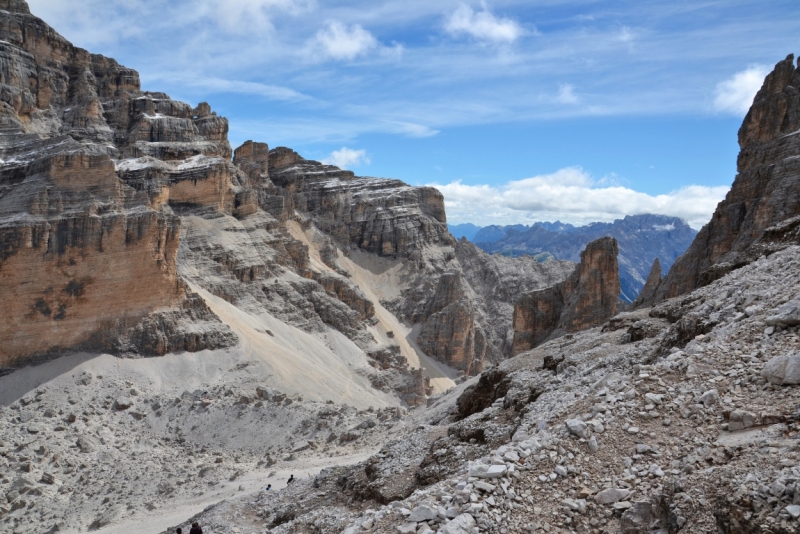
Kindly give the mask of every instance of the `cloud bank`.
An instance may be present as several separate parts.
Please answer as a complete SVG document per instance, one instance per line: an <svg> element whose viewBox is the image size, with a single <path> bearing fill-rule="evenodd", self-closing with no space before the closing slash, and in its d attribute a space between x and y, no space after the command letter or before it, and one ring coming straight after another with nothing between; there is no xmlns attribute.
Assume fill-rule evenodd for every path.
<svg viewBox="0 0 800 534"><path fill-rule="evenodd" d="M772 69L763 65L753 65L716 85L714 106L718 111L730 113L736 115L745 115L749 109L757 92L761 87L765 77Z"/></svg>
<svg viewBox="0 0 800 534"><path fill-rule="evenodd" d="M650 213L680 217L697 230L709 221L717 205L730 189L726 186L710 187L693 185L664 194L654 196L621 186L603 186L580 167L571 167L559 170L553 174L537 176L507 183L498 187L487 185L467 185L457 181L446 184L429 184L443 192L449 221L455 223L470 222L477 225L531 223L539 221L560 221L580 225L598 221L608 222L630 215Z"/></svg>

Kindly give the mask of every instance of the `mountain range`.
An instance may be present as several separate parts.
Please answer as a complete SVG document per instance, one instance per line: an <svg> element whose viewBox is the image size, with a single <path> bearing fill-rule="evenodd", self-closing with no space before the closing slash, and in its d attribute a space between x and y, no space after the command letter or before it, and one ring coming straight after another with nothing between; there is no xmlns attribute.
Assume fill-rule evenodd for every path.
<svg viewBox="0 0 800 534"><path fill-rule="evenodd" d="M644 214L630 216L607 223L598 222L583 226L576 226L558 221L554 222L538 222L530 226L519 225L476 227L469 225L451 225L451 233L457 237L463 236L487 252L515 257L529 254L543 261L553 258L561 260L579 261L580 253L588 243L604 236L611 236L617 239L620 251L619 258L621 290L620 299L632 303L643 288L655 258L659 259L662 268L666 273L678 257L685 252L698 233L681 219L662 215Z"/></svg>

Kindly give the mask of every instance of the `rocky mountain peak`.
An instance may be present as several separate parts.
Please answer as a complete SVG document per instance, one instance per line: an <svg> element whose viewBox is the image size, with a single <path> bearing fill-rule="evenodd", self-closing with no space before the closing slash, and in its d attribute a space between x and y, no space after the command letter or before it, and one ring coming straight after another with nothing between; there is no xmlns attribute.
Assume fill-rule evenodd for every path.
<svg viewBox="0 0 800 534"><path fill-rule="evenodd" d="M552 337L593 327L603 323L615 314L620 288L618 259L619 249L616 238L604 237L588 244L581 254L581 262L565 281L550 287L523 295L515 304L513 320L514 333L513 354L527 351Z"/></svg>
<svg viewBox="0 0 800 534"><path fill-rule="evenodd" d="M767 230L785 220L800 214L800 197L798 190L800 179L800 95L797 88L800 84L800 69L794 65L794 55L790 55L778 64L765 80L739 130L740 153L738 157L738 173L729 193L717 207L711 220L699 233L687 251L672 267L656 293L655 300L659 301L686 293L758 258L764 252L758 249Z"/></svg>

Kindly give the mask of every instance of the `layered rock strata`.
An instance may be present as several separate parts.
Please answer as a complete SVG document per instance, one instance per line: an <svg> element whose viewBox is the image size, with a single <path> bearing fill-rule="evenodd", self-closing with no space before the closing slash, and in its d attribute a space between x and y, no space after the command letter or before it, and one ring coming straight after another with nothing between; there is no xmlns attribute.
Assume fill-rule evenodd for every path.
<svg viewBox="0 0 800 534"><path fill-rule="evenodd" d="M480 372L486 362L497 362L510 354L513 341L511 318L515 295L560 283L573 267L568 261L539 265L534 259L491 257L471 245L457 242L447 230L443 196L433 188L413 187L397 180L357 177L352 172L305 159L292 150L250 141L233 151L227 139L228 122L204 103L195 106L172 100L164 93L141 91L138 73L112 60L75 47L30 12L24 1L6 2L0 12L0 127L0 313L1 367L13 367L78 348L147 355L230 347L238 342L234 333L207 305L209 296L218 297L250 317L268 317L323 337L330 328L342 333L366 354L376 354L376 347L412 347L468 375ZM397 266L389 291L374 291L369 282L341 264L354 250L368 255L360 274L368 273L376 258ZM370 381L397 384L410 399L429 390L423 377L412 378L411 370L377 366ZM399 342L387 336L396 320L409 330ZM405 372L409 380L380 374Z"/></svg>
<svg viewBox="0 0 800 534"><path fill-rule="evenodd" d="M529 350L553 336L561 333L574 332L602 324L616 313L619 290L618 246L615 239L606 237L590 243L581 254L581 262L565 281L548 288L526 294L515 303L513 321L514 332L513 353L517 354Z"/></svg>
<svg viewBox="0 0 800 534"><path fill-rule="evenodd" d="M766 78L741 126L738 136L741 150L737 162L738 174L728 195L718 206L710 222L701 230L688 250L673 266L656 293L655 302L686 293L719 277L723 273L742 266L751 260L748 249L761 240L766 230L786 219L800 214L800 134L800 94L797 89L800 84L800 68L795 67L793 55L788 55Z"/></svg>

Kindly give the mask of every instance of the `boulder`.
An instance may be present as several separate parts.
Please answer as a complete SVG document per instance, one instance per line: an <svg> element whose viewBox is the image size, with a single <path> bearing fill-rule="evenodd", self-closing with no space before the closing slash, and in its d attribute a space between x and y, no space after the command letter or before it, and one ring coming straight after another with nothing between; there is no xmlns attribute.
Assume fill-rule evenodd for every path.
<svg viewBox="0 0 800 534"><path fill-rule="evenodd" d="M778 385L796 385L800 384L800 352L788 355L776 356L767 362L762 371L763 378L772 383Z"/></svg>
<svg viewBox="0 0 800 534"><path fill-rule="evenodd" d="M584 439L588 439L591 434L588 425L584 422L578 419L568 419L565 424L570 433L580 438Z"/></svg>
<svg viewBox="0 0 800 534"><path fill-rule="evenodd" d="M618 502L626 498L630 493L627 489L609 488L598 492L595 496L595 501L599 504L610 504Z"/></svg>

